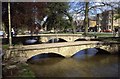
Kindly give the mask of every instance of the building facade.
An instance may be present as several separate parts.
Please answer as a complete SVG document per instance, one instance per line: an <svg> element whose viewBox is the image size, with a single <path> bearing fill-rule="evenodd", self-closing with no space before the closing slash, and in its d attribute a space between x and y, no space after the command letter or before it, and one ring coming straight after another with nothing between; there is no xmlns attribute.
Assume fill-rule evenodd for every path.
<svg viewBox="0 0 120 79"><path fill-rule="evenodd" d="M96 19L96 23L101 29L102 30L112 30L113 32L114 28L120 27L120 19L115 20L115 16L118 15L115 11L111 10L107 11L102 12L104 13L99 14L98 13Z"/></svg>

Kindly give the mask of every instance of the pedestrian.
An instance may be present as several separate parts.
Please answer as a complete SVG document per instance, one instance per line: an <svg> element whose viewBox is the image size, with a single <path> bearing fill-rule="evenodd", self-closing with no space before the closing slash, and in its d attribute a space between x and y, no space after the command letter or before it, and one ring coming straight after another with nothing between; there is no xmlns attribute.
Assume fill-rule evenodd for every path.
<svg viewBox="0 0 120 79"><path fill-rule="evenodd" d="M115 28L115 37L116 37L118 30L118 28Z"/></svg>
<svg viewBox="0 0 120 79"><path fill-rule="evenodd" d="M12 38L15 33L14 29L12 27L11 34Z"/></svg>

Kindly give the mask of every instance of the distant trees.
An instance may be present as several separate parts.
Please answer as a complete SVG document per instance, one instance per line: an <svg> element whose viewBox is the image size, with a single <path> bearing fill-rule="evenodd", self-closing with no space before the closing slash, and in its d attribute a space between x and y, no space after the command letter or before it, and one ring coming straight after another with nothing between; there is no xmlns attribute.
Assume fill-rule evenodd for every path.
<svg viewBox="0 0 120 79"><path fill-rule="evenodd" d="M90 15L95 14L93 15L97 14L97 11L102 9L101 8L101 7L106 5L102 4L99 3L99 5L95 3L97 2L90 2L87 0L85 1L87 2L76 2L72 5L74 5L73 9L76 14L80 14L82 18L83 16L84 18L84 26L85 30L84 31L85 35L87 35L89 25L88 21L89 23L88 19L89 20Z"/></svg>
<svg viewBox="0 0 120 79"><path fill-rule="evenodd" d="M45 9L46 3L39 3L25 2L27 3L21 2L12 2L11 5L11 14L10 12L11 16L11 23L12 27L19 28L23 27L24 28L28 27L32 29L31 30L32 32L34 25L35 27L35 20L38 19L40 20L43 19L43 18L45 15L46 14ZM5 24L5 25L8 29L8 17L7 13L8 15L7 8L8 10L7 6L8 4L7 2L3 2L2 5L2 19Z"/></svg>
<svg viewBox="0 0 120 79"><path fill-rule="evenodd" d="M47 7L48 13L47 14L47 18L43 26L45 27L46 25L48 30L55 29L57 30L58 29L66 28L68 23L69 26L69 24L68 20L65 19L65 15L66 16L70 19L68 12L69 7L67 2L56 2L52 3L47 3Z"/></svg>
<svg viewBox="0 0 120 79"><path fill-rule="evenodd" d="M118 14L118 15L115 16L115 19L119 19L120 17L120 1L118 4L118 8L117 6L116 10Z"/></svg>
<svg viewBox="0 0 120 79"><path fill-rule="evenodd" d="M89 15L93 14L97 14L99 11L103 11L104 10L103 7L110 6L108 7L113 7L117 10L116 11L120 12L120 8L119 7L117 8L115 7L117 6L113 5L117 3L111 3L95 2L87 2L89 1L85 2L72 3L64 2L12 2L11 5L11 19L12 27L19 28L29 28L29 31L30 29L32 34L37 24L39 28L43 27L47 27L48 30L55 29L63 29L71 27L73 28L73 32L75 33L75 29L73 22L73 18L71 14L69 12L71 7L71 9L77 14L81 14L82 16L80 17L84 17L85 33L85 35L88 31L88 25L89 27L88 21ZM4 23L6 27L7 30L8 28L8 21L7 2L3 2L2 5L2 20ZM41 25L41 21L46 17L47 17L46 22L45 20L42 26ZM120 15L117 15L115 19L120 18ZM68 17L68 19L64 18L67 17ZM69 5L70 4L72 5Z"/></svg>
<svg viewBox="0 0 120 79"><path fill-rule="evenodd" d="M5 27L6 26L5 28L4 26L6 32L8 33L8 25L9 27L8 23L9 25L8 20L8 3L2 3L2 24L3 22Z"/></svg>
<svg viewBox="0 0 120 79"><path fill-rule="evenodd" d="M29 28L29 31L30 29L32 34L34 30L37 24L38 25L40 29L41 27L41 23L44 18L47 17L46 21L44 22L43 27L47 26L46 27L49 29L47 30L51 30L52 28L56 29L57 28L64 28L64 24L65 25L65 29L67 24L71 25L70 24L71 19L69 19L69 21L64 18L66 16L68 16L70 18L68 11L69 7L68 3L63 2L59 3L55 2L54 3L50 2L46 3L48 2L12 2L11 5L11 19L12 27L17 28ZM2 16L3 22L4 22L6 27L8 28L8 16L7 7L8 3L7 2L3 2L2 5Z"/></svg>

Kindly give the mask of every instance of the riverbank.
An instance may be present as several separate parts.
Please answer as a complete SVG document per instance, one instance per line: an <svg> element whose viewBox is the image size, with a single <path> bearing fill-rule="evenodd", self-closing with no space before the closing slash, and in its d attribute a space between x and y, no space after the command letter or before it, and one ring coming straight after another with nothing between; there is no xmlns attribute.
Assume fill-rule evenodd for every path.
<svg viewBox="0 0 120 79"><path fill-rule="evenodd" d="M27 65L29 64L19 62L15 64L9 64L11 65L6 64L8 65L3 65L2 71L3 69L2 75L3 73L3 79L15 79L13 78L17 79L19 78L22 79L27 79L25 78L32 79L36 79L35 75L34 74L31 70L29 66Z"/></svg>

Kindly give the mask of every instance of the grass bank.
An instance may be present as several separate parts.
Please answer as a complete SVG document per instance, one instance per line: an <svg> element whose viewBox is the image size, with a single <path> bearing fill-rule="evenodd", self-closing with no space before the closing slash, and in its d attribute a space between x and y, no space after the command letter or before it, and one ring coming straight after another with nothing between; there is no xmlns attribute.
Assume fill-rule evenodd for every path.
<svg viewBox="0 0 120 79"><path fill-rule="evenodd" d="M3 79L13 78L14 79L28 79L26 78L31 79L36 79L35 75L31 70L29 66L25 63L17 63L19 64L11 65L3 67Z"/></svg>

